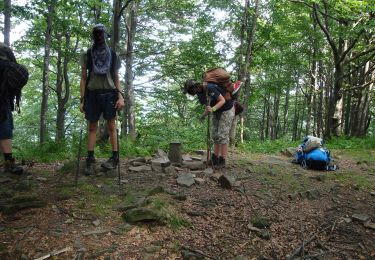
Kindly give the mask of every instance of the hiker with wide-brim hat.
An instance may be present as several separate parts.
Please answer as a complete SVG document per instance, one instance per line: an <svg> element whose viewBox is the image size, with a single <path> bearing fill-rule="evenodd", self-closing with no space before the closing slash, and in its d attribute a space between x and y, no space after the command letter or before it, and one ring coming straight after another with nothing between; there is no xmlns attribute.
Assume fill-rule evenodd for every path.
<svg viewBox="0 0 375 260"><path fill-rule="evenodd" d="M115 169L119 161L119 154L116 135L116 113L124 107L124 100L123 95L120 89L119 70L121 66L121 62L117 54L110 49L106 42L107 35L106 27L102 24L96 24L92 30L92 36L93 44L86 52L81 55L81 71L80 92L81 96L80 101L80 111L85 113L85 118L89 121L88 133L87 156L86 161L85 174L89 175L93 174L95 166L94 148L96 141L96 133L98 126L98 122L101 115L107 122L109 137L112 149L112 156L105 162L101 166L106 169Z"/></svg>

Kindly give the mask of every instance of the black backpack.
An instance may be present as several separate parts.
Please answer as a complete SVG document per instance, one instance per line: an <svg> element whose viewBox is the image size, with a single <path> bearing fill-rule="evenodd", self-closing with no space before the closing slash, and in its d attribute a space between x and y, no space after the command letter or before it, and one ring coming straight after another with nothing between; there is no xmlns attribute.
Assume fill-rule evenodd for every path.
<svg viewBox="0 0 375 260"><path fill-rule="evenodd" d="M29 77L28 69L23 65L15 62L5 61L0 62L1 71L1 75L2 81L0 87L0 98L3 104L6 98L10 103L12 112L15 109L14 102L15 101L18 113L20 112L19 105L21 97L22 92L22 88L26 85Z"/></svg>

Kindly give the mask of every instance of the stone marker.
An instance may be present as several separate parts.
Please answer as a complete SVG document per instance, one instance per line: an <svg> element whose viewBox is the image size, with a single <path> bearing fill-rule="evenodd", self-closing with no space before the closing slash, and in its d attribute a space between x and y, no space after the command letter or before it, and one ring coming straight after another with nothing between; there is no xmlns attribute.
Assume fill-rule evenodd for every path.
<svg viewBox="0 0 375 260"><path fill-rule="evenodd" d="M182 161L181 144L180 142L176 141L170 143L168 157L171 162L176 163L181 163Z"/></svg>
<svg viewBox="0 0 375 260"><path fill-rule="evenodd" d="M188 187L192 186L195 182L194 177L192 174L188 173L184 173L179 176L178 176L177 180L177 184L179 184L181 186Z"/></svg>

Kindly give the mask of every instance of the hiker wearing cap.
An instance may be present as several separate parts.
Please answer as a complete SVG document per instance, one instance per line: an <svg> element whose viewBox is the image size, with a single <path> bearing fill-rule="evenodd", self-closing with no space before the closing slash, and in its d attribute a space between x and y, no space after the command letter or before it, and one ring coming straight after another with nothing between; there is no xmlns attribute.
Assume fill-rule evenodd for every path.
<svg viewBox="0 0 375 260"><path fill-rule="evenodd" d="M123 95L120 89L120 83L118 71L121 66L121 61L114 51L110 49L106 42L107 33L105 25L97 24L92 28L92 36L93 44L86 52L81 55L80 111L85 113L85 118L89 121L88 138L87 148L88 152L86 160L85 174L89 175L93 174L95 166L94 148L96 141L96 133L98 126L98 122L101 115L107 122L109 137L112 149L112 156L100 166L107 169L115 169L119 161L119 152L117 147L116 128L115 124L116 120L116 112L124 107L124 100Z"/></svg>
<svg viewBox="0 0 375 260"><path fill-rule="evenodd" d="M3 154L4 158L4 168L5 172L19 174L23 172L23 167L16 165L15 160L12 154L13 122L13 117L12 113L19 104L19 100L21 95L21 90L28 80L28 70L22 65L18 64L12 50L6 45L0 42L0 116L0 150ZM15 107L14 100L16 100L16 105Z"/></svg>
<svg viewBox="0 0 375 260"><path fill-rule="evenodd" d="M211 157L212 163L216 168L225 167L227 158L230 128L235 115L234 105L234 100L229 97L233 94L228 92L225 86L228 85L228 87L235 88L236 93L237 92L241 84L240 82L232 83L229 78L229 73L226 80L221 82L219 78L219 74L215 75L209 74L210 69L203 76L203 82L201 83L191 79L186 81L183 88L183 92L193 96L197 95L199 103L206 106L205 115L209 113L213 113L213 121L211 127L211 137L214 142L214 152ZM219 71L215 71L216 74Z"/></svg>

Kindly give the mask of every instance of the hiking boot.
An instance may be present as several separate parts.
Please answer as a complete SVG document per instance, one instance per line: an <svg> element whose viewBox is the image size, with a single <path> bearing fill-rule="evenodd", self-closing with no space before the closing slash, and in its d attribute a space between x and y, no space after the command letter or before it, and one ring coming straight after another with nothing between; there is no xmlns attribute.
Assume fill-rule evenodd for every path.
<svg viewBox="0 0 375 260"><path fill-rule="evenodd" d="M211 155L211 162L208 164L211 165L212 164L214 166L218 164L218 162L219 158L213 153Z"/></svg>
<svg viewBox="0 0 375 260"><path fill-rule="evenodd" d="M233 83L233 90L232 95L236 94L239 90L243 84L243 82L239 81L235 81L237 82Z"/></svg>
<svg viewBox="0 0 375 260"><path fill-rule="evenodd" d="M24 171L23 167L19 166L16 165L15 160L13 157L11 160L6 160L4 163L4 172L7 173L18 174L22 174Z"/></svg>
<svg viewBox="0 0 375 260"><path fill-rule="evenodd" d="M86 165L84 173L86 175L90 175L94 174L95 168L95 158L91 157L87 157L86 160Z"/></svg>
<svg viewBox="0 0 375 260"><path fill-rule="evenodd" d="M110 157L107 161L101 164L101 168L102 167L108 170L115 169L116 169L117 166L119 162L119 159L118 158Z"/></svg>
<svg viewBox="0 0 375 260"><path fill-rule="evenodd" d="M223 168L227 165L226 164L225 160L221 155L218 159L217 167L219 168Z"/></svg>

